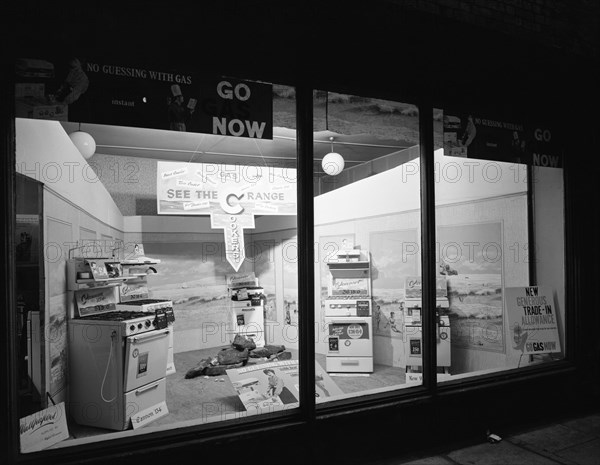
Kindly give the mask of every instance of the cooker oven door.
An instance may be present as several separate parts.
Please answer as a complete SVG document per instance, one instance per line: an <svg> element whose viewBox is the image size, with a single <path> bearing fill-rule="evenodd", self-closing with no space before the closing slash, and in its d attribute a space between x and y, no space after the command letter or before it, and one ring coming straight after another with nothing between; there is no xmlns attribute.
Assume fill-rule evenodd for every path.
<svg viewBox="0 0 600 465"><path fill-rule="evenodd" d="M324 317L327 324L328 351L327 356L357 356L372 357L373 353L372 326L371 317Z"/></svg>
<svg viewBox="0 0 600 465"><path fill-rule="evenodd" d="M166 376L167 358L168 352L170 328L165 328L127 337L125 343L125 370L124 391L127 392L163 378Z"/></svg>

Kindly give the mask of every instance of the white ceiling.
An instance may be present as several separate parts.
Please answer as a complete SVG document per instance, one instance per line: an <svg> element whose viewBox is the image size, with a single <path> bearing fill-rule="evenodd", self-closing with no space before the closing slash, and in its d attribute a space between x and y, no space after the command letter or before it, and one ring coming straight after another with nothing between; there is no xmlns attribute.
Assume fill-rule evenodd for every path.
<svg viewBox="0 0 600 465"><path fill-rule="evenodd" d="M235 164L270 164L290 166L296 164L296 129L277 127L273 128L273 140L268 140L151 129L68 122L61 122L65 130L68 134L79 129L89 133L94 137L97 145L96 153L100 154L150 158L175 161ZM412 145L395 140L383 140L371 135L342 135L327 130L314 133L314 148L315 174L322 173L319 162L331 149L330 137L334 137L333 149L344 157L346 169L404 149Z"/></svg>

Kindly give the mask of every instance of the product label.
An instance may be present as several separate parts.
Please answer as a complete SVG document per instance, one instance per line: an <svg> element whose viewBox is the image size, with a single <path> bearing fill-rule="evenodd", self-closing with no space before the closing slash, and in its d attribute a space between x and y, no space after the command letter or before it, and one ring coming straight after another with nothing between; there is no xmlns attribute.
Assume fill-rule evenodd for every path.
<svg viewBox="0 0 600 465"><path fill-rule="evenodd" d="M356 302L357 308L357 316L370 316L370 301L366 300L360 300Z"/></svg>
<svg viewBox="0 0 600 465"><path fill-rule="evenodd" d="M149 355L148 351L143 353L138 354L138 367L136 377L137 378L147 375L148 371L148 359Z"/></svg>
<svg viewBox="0 0 600 465"><path fill-rule="evenodd" d="M410 353L411 356L421 356L421 341L418 339L413 339L409 341Z"/></svg>
<svg viewBox="0 0 600 465"><path fill-rule="evenodd" d="M332 352L339 352L339 338L337 337L329 337L328 341L329 345L329 351Z"/></svg>
<svg viewBox="0 0 600 465"><path fill-rule="evenodd" d="M368 323L333 323L329 325L329 335L334 336L340 339L369 339Z"/></svg>
<svg viewBox="0 0 600 465"><path fill-rule="evenodd" d="M169 412L165 401L163 401L147 409L141 411L131 417L133 429L136 429L149 423L159 418L168 414Z"/></svg>

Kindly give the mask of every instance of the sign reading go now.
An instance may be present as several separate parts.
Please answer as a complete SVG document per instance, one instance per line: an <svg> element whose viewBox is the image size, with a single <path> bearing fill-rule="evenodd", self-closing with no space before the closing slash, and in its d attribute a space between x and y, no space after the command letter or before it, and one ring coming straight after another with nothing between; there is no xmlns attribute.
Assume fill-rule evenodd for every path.
<svg viewBox="0 0 600 465"><path fill-rule="evenodd" d="M296 170L292 168L271 167L265 166L164 162L157 162L157 213L164 215L211 215L211 227L224 230L227 260L237 272L245 259L244 242L244 230L255 228L254 215L296 215Z"/></svg>

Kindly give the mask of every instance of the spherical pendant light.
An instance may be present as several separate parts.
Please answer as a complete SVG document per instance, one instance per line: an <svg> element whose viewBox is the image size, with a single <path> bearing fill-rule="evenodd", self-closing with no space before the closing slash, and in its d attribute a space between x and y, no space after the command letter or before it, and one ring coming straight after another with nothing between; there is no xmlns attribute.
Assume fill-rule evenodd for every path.
<svg viewBox="0 0 600 465"><path fill-rule="evenodd" d="M333 142L334 138L330 136L331 145L331 149L330 153L326 154L322 161L322 167L325 173L332 176L338 175L344 168L345 164L344 158L338 153L333 151Z"/></svg>
<svg viewBox="0 0 600 465"><path fill-rule="evenodd" d="M94 153L96 149L96 145L95 141L92 136L88 133L79 130L69 134L69 136L74 144L82 155L86 160L90 158Z"/></svg>
<svg viewBox="0 0 600 465"><path fill-rule="evenodd" d="M325 173L329 175L334 176L340 173L343 169L345 164L344 159L339 153L333 152L329 152L322 160L322 167Z"/></svg>

